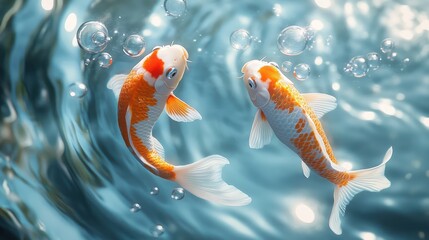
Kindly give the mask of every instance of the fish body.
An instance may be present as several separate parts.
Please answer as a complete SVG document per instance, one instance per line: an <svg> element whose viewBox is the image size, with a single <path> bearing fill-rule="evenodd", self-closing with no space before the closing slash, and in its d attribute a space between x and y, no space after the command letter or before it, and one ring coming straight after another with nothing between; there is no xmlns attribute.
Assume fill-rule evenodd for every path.
<svg viewBox="0 0 429 240"><path fill-rule="evenodd" d="M304 176L309 177L311 170L333 183L336 187L334 194L334 204L331 214L329 225L336 234L341 234L340 220L339 215L344 214L345 208L354 195L363 190L374 191L379 191L390 186L390 182L384 175L385 165L392 155L392 147L388 150L382 163L378 166L373 168L355 171L347 171L340 166L334 155L319 118L336 107L336 99L332 96L326 94L316 93L300 94L292 82L284 76L274 64L261 61L254 60L245 64L242 69L244 81L250 97L253 103L258 109L253 124L248 144L252 148L260 148L269 143L273 134L284 144L297 154L301 159Z"/></svg>
<svg viewBox="0 0 429 240"><path fill-rule="evenodd" d="M247 205L251 200L248 196L233 186L227 184L222 180L221 171L223 166L229 163L227 159L218 155L212 155L194 163L182 166L176 166L169 163L165 160L163 145L152 135L153 127L165 108L169 117L176 121L183 122L188 122L201 119L201 115L193 108L175 96L173 92L181 80L187 67L188 53L181 45L170 45L172 46L157 47L137 64L128 75L116 75L108 82L107 87L113 91L118 100L118 125L125 144L135 156L139 159L140 163L152 173L161 177L178 183L190 192L199 197L220 204L235 206Z"/></svg>

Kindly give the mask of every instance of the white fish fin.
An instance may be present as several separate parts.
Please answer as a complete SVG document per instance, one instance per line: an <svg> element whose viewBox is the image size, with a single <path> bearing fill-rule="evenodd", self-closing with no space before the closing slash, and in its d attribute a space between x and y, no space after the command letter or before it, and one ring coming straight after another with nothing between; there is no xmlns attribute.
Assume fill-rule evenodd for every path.
<svg viewBox="0 0 429 240"><path fill-rule="evenodd" d="M174 170L176 174L176 181L188 191L196 196L214 203L231 206L241 206L249 204L251 201L250 197L235 187L224 182L222 178L222 169L224 165L229 164L229 161L224 157L217 155L212 155L191 164L180 166L175 166Z"/></svg>
<svg viewBox="0 0 429 240"><path fill-rule="evenodd" d="M304 161L300 161L302 162L302 167L304 176L307 178L309 178L310 174L310 168L308 167Z"/></svg>
<svg viewBox="0 0 429 240"><path fill-rule="evenodd" d="M114 93L115 96L118 100L120 93L121 89L128 75L122 74L117 74L119 75L115 75L108 81L107 86L107 88L111 89Z"/></svg>
<svg viewBox="0 0 429 240"><path fill-rule="evenodd" d="M255 115L250 134L249 140L249 144L250 148L257 149L259 149L266 145L270 143L271 139L272 139L273 131L261 109L258 109L257 113Z"/></svg>
<svg viewBox="0 0 429 240"><path fill-rule="evenodd" d="M162 145L156 138L152 136L152 142L155 149L161 157L165 159L165 153L164 149Z"/></svg>
<svg viewBox="0 0 429 240"><path fill-rule="evenodd" d="M355 178L347 183L346 185L341 187L337 186L334 191L334 202L329 221L329 225L332 231L338 235L342 233L341 227L341 223L340 214L344 215L347 205L354 196L358 193L364 190L373 192L377 192L389 187L391 182L384 176L385 164L389 161L392 155L393 151L391 146L387 151L381 164L375 167L367 169L352 171L349 173L355 174Z"/></svg>
<svg viewBox="0 0 429 240"><path fill-rule="evenodd" d="M316 114L318 118L320 118L325 114L330 111L335 109L337 105L336 100L336 98L332 96L327 94L317 93L305 93L307 94L302 94L302 95L309 105L313 110Z"/></svg>
<svg viewBox="0 0 429 240"><path fill-rule="evenodd" d="M167 99L166 107L166 111L169 117L174 120L180 122L191 122L195 120L201 120L202 118L198 111L187 104L172 93L171 93Z"/></svg>

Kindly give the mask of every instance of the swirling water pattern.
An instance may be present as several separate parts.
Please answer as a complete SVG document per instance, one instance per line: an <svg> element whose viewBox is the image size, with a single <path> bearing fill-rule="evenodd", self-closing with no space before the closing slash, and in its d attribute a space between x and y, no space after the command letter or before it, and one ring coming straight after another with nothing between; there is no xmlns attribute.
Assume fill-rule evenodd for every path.
<svg viewBox="0 0 429 240"><path fill-rule="evenodd" d="M429 12L426 1L386 1L382 0L350 2L324 0L306 1L188 1L186 14L177 18L166 15L160 1L2 0L0 6L0 117L0 213L1 239L151 239L158 224L165 231L158 237L167 239L427 239L429 234L429 149L427 145L429 138ZM122 41L130 34L143 34L148 48L173 42L183 45L189 52L191 64L175 94L200 111L204 120L187 124L173 122L163 114L156 125L154 134L164 146L168 160L176 165L190 163L210 154L220 154L230 159L231 164L224 168L224 178L251 196L254 200L249 206L234 208L214 205L186 193L182 200L173 200L170 195L177 184L153 176L135 160L122 141L117 125L114 95L106 87L107 80L115 74L128 72L140 59L127 56L122 51ZM306 63L311 67L311 76L305 81L293 81L301 92L321 92L333 95L338 99L338 108L324 117L322 121L339 160L347 161L355 169L368 168L379 163L385 151L392 144L395 154L386 169L386 176L393 182L391 187L379 193L361 193L352 200L343 219L343 234L339 238L329 230L328 220L332 202L333 185L314 174L304 179L298 157L276 140L261 150L249 150L248 138L255 111L239 78L241 67L247 60L264 58L268 61ZM100 68L96 62L84 62L95 57L81 50L73 39L80 24L90 20L101 21L108 28L111 38L106 50L113 58L113 64L108 68ZM365 78L356 78L342 70L351 57L379 51L381 41L388 37L394 39L398 57L389 61L384 54L380 69L369 72ZM301 55L290 57L283 55L277 47L277 37L283 28L292 25L305 26L310 24L317 29L314 42ZM237 29L245 29L253 36L249 48L240 51L231 47L228 36ZM69 86L74 83L84 83L88 90L82 98L69 96ZM402 58L411 58L406 68L400 63ZM159 189L158 194L150 194L154 186ZM142 207L130 212L136 202ZM287 76L294 79L291 71Z"/></svg>

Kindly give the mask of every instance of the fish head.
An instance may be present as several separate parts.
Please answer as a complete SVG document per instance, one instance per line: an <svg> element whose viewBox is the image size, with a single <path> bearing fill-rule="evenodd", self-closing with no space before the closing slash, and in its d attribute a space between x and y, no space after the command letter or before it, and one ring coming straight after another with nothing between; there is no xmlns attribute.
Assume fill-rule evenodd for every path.
<svg viewBox="0 0 429 240"><path fill-rule="evenodd" d="M251 100L256 107L260 108L264 106L269 102L270 98L269 86L271 81L275 81L276 73L278 70L275 66L270 63L258 60L251 60L243 65L242 70L243 76L243 80ZM265 73L272 75L268 80L265 75Z"/></svg>
<svg viewBox="0 0 429 240"><path fill-rule="evenodd" d="M150 78L154 80L151 85L153 85L158 93L163 94L168 94L172 92L178 85L182 78L187 67L188 53L184 47L180 45L174 44L176 45L169 45L161 47L155 47L151 53L147 56L143 64L143 68L150 76Z"/></svg>

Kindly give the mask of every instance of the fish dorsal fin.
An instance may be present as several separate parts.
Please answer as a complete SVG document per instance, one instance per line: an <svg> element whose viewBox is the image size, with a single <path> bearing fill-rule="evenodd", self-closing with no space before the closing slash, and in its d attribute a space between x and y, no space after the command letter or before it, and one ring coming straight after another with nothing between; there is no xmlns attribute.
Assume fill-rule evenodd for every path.
<svg viewBox="0 0 429 240"><path fill-rule="evenodd" d="M107 86L107 88L111 89L114 93L115 96L118 100L120 92L125 81L128 75L122 74L117 74L119 75L115 75L108 81Z"/></svg>
<svg viewBox="0 0 429 240"><path fill-rule="evenodd" d="M259 109L258 110L255 116L250 134L249 143L250 148L259 149L266 145L270 143L273 133L273 131L266 118L263 112Z"/></svg>
<svg viewBox="0 0 429 240"><path fill-rule="evenodd" d="M165 153L164 149L162 145L156 138L152 136L152 143L155 149L161 157L165 159Z"/></svg>
<svg viewBox="0 0 429 240"><path fill-rule="evenodd" d="M337 104L336 102L336 98L332 96L327 94L317 93L305 93L307 94L302 94L302 95L307 102L308 104L313 110L316 114L318 118L320 118L325 114L330 111L336 108Z"/></svg>
<svg viewBox="0 0 429 240"><path fill-rule="evenodd" d="M168 98L166 104L166 111L169 117L174 120L180 122L191 122L195 120L201 120L202 118L198 111L187 104L172 93L171 93Z"/></svg>
<svg viewBox="0 0 429 240"><path fill-rule="evenodd" d="M303 160L302 163L302 165L303 173L306 178L309 178L310 174L310 169Z"/></svg>

